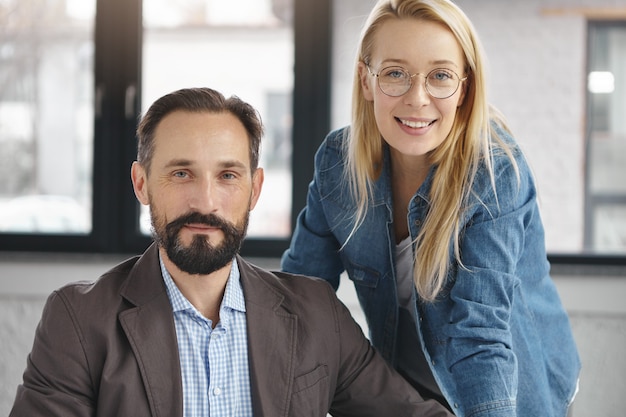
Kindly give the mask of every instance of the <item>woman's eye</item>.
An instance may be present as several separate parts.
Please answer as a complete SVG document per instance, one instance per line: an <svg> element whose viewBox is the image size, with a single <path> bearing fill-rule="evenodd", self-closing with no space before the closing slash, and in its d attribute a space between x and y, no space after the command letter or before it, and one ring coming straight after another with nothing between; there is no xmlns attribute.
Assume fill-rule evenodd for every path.
<svg viewBox="0 0 626 417"><path fill-rule="evenodd" d="M400 69L390 69L383 74L385 78L396 79L401 79L406 78L406 73Z"/></svg>
<svg viewBox="0 0 626 417"><path fill-rule="evenodd" d="M452 78L451 74L445 71L438 71L433 74L433 78L438 81L444 81L448 80Z"/></svg>

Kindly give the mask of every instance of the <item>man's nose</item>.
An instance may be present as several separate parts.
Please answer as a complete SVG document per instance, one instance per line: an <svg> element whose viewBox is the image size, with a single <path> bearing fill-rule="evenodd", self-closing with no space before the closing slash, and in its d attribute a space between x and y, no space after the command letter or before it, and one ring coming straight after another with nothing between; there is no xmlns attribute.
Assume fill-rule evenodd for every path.
<svg viewBox="0 0 626 417"><path fill-rule="evenodd" d="M190 189L191 195L189 196L190 208L194 209L202 213L208 213L216 209L215 187L211 180L206 179L198 181L191 191Z"/></svg>

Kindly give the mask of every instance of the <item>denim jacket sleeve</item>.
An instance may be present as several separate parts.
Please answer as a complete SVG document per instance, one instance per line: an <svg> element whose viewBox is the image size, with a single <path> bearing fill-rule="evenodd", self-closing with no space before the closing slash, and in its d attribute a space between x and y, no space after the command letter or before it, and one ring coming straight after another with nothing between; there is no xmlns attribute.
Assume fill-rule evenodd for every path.
<svg viewBox="0 0 626 417"><path fill-rule="evenodd" d="M448 339L449 343L445 360L465 415L499 417L516 415L516 401L518 389L518 358L513 349L512 320L514 299L520 296L520 279L529 274L528 268L536 268L539 274L529 273L535 276L546 276L547 262L536 265L527 265L525 259L541 260L543 248L543 231L540 225L533 179L520 151L513 149L518 166L517 172L506 155L495 156L493 161L495 192L488 174L483 170L476 179L472 200L465 214L465 221L460 239L461 265L455 265L449 295L450 308L449 313Z"/></svg>
<svg viewBox="0 0 626 417"><path fill-rule="evenodd" d="M332 153L328 150L330 141L338 136L343 134L341 130L330 133L316 152L314 177L308 187L307 202L305 208L299 213L289 248L283 255L281 261L281 267L283 271L319 277L328 281L334 289L338 290L340 275L344 269L339 253L340 245L327 220L326 206L321 195L320 188L323 181L322 177L329 175L335 175L343 170L336 168L343 163L335 149ZM340 145L336 141L332 144L336 147Z"/></svg>

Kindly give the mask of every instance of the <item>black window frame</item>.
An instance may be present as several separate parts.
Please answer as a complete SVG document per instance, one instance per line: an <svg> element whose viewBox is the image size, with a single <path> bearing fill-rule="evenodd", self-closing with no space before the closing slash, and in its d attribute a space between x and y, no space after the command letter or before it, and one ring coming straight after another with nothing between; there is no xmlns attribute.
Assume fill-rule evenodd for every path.
<svg viewBox="0 0 626 417"><path fill-rule="evenodd" d="M93 191L92 231L86 235L52 234L28 234L0 233L0 251L25 252L97 253L141 253L153 240L139 231L139 206L133 192L129 174L130 167L136 156L135 130L140 109L142 61L142 0L97 0L94 36L95 49L94 66L94 112ZM291 221L293 226L298 210L305 205L307 185L313 173L313 154L330 127L331 22L332 0L312 2L305 0L294 0L294 55L293 124L292 138L293 146L292 164L293 184ZM290 237L276 238L249 237L244 241L242 255L260 257L278 257L288 246Z"/></svg>
<svg viewBox="0 0 626 417"><path fill-rule="evenodd" d="M579 253L548 253L548 260L560 271L567 271L571 273L580 273L585 274L589 273L589 267L597 271L598 268L603 269L606 274L613 274L615 270L619 274L623 273L623 268L626 264L626 255L587 252L584 250ZM593 209L595 205L604 202L602 198L594 197L589 192L589 179L588 160L585 161L584 208L584 246L590 246L593 232ZM591 68L590 52L591 48L591 33L596 28L605 27L622 26L626 25L626 20L616 19L588 19L586 23L586 31L585 76L590 72ZM591 114L591 105L590 94L587 90L585 97L585 158L588 158L590 134L591 135L589 118ZM581 80L582 84L586 86L586 80Z"/></svg>
<svg viewBox="0 0 626 417"><path fill-rule="evenodd" d="M89 235L14 234L0 233L0 252L102 253L136 254L142 252L151 243L151 238L142 234L139 229L139 206L134 195L129 176L130 166L136 155L135 131L141 96L142 0L97 0L94 36L95 47L94 76L95 105L93 177L93 229ZM333 0L294 0L294 71L292 149L292 201L291 220L292 230L299 212L305 205L308 186L313 174L313 155L330 128L331 114ZM550 253L547 258L555 265L592 266L626 266L626 256L582 253L564 254ZM242 250L242 255L257 257L279 257L289 244L289 238L264 238L250 237L245 240Z"/></svg>

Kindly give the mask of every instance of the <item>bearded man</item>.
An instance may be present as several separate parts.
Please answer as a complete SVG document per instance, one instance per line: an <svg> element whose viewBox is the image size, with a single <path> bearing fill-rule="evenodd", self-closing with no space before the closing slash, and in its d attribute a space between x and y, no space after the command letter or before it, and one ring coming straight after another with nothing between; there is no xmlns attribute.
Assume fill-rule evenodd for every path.
<svg viewBox="0 0 626 417"><path fill-rule="evenodd" d="M184 417L201 416L325 416L327 412L340 416L452 416L435 401L425 400L398 374L391 369L372 347L350 314L324 280L263 270L243 260L238 253L246 232L249 214L259 199L264 177L262 168L258 167L262 125L255 108L235 97L226 98L219 92L206 88L178 90L156 100L141 120L138 129L138 156L130 171L137 200L150 207L154 242L143 255L124 261L93 282L72 283L54 292L47 301L23 378L10 416L82 416Z"/></svg>

